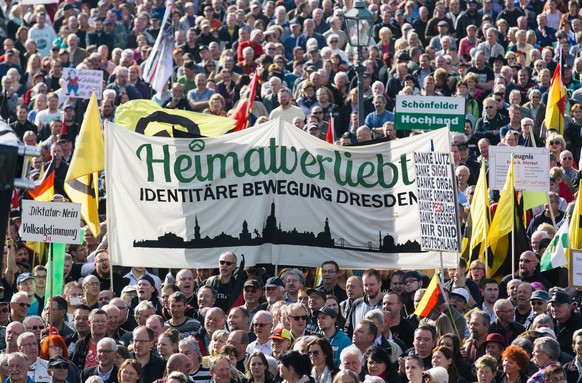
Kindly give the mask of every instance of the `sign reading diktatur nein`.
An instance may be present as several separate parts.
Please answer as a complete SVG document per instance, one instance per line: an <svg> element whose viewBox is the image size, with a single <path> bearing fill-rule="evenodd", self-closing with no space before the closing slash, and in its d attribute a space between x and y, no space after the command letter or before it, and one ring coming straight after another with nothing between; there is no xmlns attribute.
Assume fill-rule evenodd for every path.
<svg viewBox="0 0 582 383"><path fill-rule="evenodd" d="M82 242L81 233L81 205L74 203L40 202L28 200L23 200L22 221L19 233L22 239L27 241L63 243L68 244L78 244Z"/></svg>
<svg viewBox="0 0 582 383"><path fill-rule="evenodd" d="M401 130L433 130L442 128L448 124L451 131L464 132L465 110L465 99L462 97L446 97L416 96L396 95L395 118L395 128Z"/></svg>
<svg viewBox="0 0 582 383"><path fill-rule="evenodd" d="M418 189L418 201L420 217L421 239L421 250L432 250L450 252L460 252L460 233L458 223L458 206L454 188L450 154L438 152L414 152L416 175L416 182Z"/></svg>
<svg viewBox="0 0 582 383"><path fill-rule="evenodd" d="M502 190L506 179L511 159L511 154L514 153L515 189L521 191L549 192L549 173L550 169L549 150L546 148L541 148L498 146L491 146L489 149L489 186L491 190Z"/></svg>

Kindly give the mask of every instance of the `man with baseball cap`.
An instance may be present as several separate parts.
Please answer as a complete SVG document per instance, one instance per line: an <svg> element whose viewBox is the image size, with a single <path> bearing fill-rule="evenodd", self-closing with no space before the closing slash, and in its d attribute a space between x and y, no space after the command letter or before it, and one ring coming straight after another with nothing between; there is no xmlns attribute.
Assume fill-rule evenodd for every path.
<svg viewBox="0 0 582 383"><path fill-rule="evenodd" d="M351 345L351 340L344 332L344 331L337 326L337 320L338 314L335 310L328 306L325 306L320 309L315 311L314 315L317 321L318 331L331 345L333 350L336 365L340 365L340 355L343 349Z"/></svg>
<svg viewBox="0 0 582 383"><path fill-rule="evenodd" d="M249 320L251 324L255 314L259 311L267 309L267 303L261 303L261 298L263 295L261 284L258 280L254 279L249 279L244 283L243 290L243 295L244 303L241 307L247 310L249 314Z"/></svg>
<svg viewBox="0 0 582 383"><path fill-rule="evenodd" d="M36 297L36 278L30 273L23 273L18 276L17 281L17 290L20 292L24 292L28 295L30 306L28 311L27 316L32 315L38 315L41 313L42 307Z"/></svg>
<svg viewBox="0 0 582 383"><path fill-rule="evenodd" d="M265 293L267 302L270 308L274 303L284 300L285 285L281 278L276 277L272 277L267 280L265 287Z"/></svg>
<svg viewBox="0 0 582 383"><path fill-rule="evenodd" d="M277 327L274 332L269 338L273 342L271 343L272 351L272 355L275 359L279 360L282 354L286 353L290 349L292 342L292 338L291 333L286 329L281 327Z"/></svg>
<svg viewBox="0 0 582 383"><path fill-rule="evenodd" d="M573 335L575 331L582 328L582 315L571 308L572 298L565 290L558 290L553 292L549 301L550 303L550 313L555 322L555 328L556 338L562 351L569 353L570 355L574 355L572 344Z"/></svg>

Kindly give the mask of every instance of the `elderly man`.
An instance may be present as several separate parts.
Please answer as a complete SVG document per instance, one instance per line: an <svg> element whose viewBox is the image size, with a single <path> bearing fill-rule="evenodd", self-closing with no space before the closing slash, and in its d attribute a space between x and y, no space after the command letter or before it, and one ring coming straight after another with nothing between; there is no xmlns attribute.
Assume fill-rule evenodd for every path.
<svg viewBox="0 0 582 383"><path fill-rule="evenodd" d="M563 172L563 176L562 180L566 182L570 189L573 193L578 191L578 184L574 184L574 180L578 177L578 170L574 169L573 164L574 156L569 150L565 150L560 153L560 160L561 168Z"/></svg>
<svg viewBox="0 0 582 383"><path fill-rule="evenodd" d="M189 102L191 109L199 112L209 107L209 103L210 97L216 93L214 89L207 88L208 79L204 73L200 73L195 76L195 80L196 88L191 90L187 94L187 99Z"/></svg>
<svg viewBox="0 0 582 383"><path fill-rule="evenodd" d="M35 381L27 375L29 368L30 363L28 357L24 353L20 352L14 352L9 354L7 361L7 368L9 372L10 370L10 375L6 382L11 383L35 383Z"/></svg>
<svg viewBox="0 0 582 383"><path fill-rule="evenodd" d="M203 354L207 350L213 335L215 331L220 330L224 330L226 327L226 316L224 312L221 308L217 307L213 307L206 312L204 319L204 325L195 336L201 344L201 347L203 347Z"/></svg>
<svg viewBox="0 0 582 383"><path fill-rule="evenodd" d="M211 378L209 368L201 365L202 355L199 344L195 338L190 336L180 341L179 345L179 349L180 353L184 354L189 358L191 366L189 373L190 378L195 381L200 382L209 382Z"/></svg>
<svg viewBox="0 0 582 383"><path fill-rule="evenodd" d="M550 313L555 323L555 328L556 338L559 343L561 350L570 354L570 355L574 355L571 342L574 332L582 328L582 315L570 307L572 300L569 294L564 291L555 291L550 298Z"/></svg>
<svg viewBox="0 0 582 383"><path fill-rule="evenodd" d="M270 312L266 311L260 311L253 317L253 329L257 339L249 344L246 351L248 355L254 352L259 351L266 355L272 355L272 340L269 339L273 325L273 318Z"/></svg>
<svg viewBox="0 0 582 383"><path fill-rule="evenodd" d="M314 332L307 329L307 323L309 316L309 310L304 304L297 302L289 306L289 310L290 330L293 340L305 335L314 335Z"/></svg>
<svg viewBox="0 0 582 383"><path fill-rule="evenodd" d="M215 383L231 383L232 375L230 362L227 356L219 356L211 360L210 369L210 373Z"/></svg>
<svg viewBox="0 0 582 383"><path fill-rule="evenodd" d="M556 340L548 336L539 338L534 341L533 356L533 361L539 369L536 373L529 378L527 382L530 383L545 382L545 369L549 366L557 363L561 353L560 345Z"/></svg>
<svg viewBox="0 0 582 383"><path fill-rule="evenodd" d="M265 288L265 295L267 302L268 306L270 307L274 304L279 301L283 301L284 299L285 288L285 284L280 278L276 277L271 277L266 281Z"/></svg>
<svg viewBox="0 0 582 383"><path fill-rule="evenodd" d="M18 351L26 355L30 364L28 370L28 376L35 382L50 382L51 379L48 373L48 364L46 360L39 358L39 347L37 339L34 333L30 332L24 332L17 339Z"/></svg>
<svg viewBox="0 0 582 383"><path fill-rule="evenodd" d="M81 382L85 382L90 376L99 376L106 383L118 383L118 369L115 363L117 352L117 344L115 340L111 338L106 337L97 342L97 359L99 364L94 367L87 368L81 371Z"/></svg>
<svg viewBox="0 0 582 383"><path fill-rule="evenodd" d="M237 349L238 355L237 362L235 367L242 372L246 372L246 368L245 363L248 357L246 350L249 344L249 340L248 331L239 329L237 330L231 331L228 337L227 342L228 345L233 347Z"/></svg>
<svg viewBox="0 0 582 383"><path fill-rule="evenodd" d="M525 331L525 327L515 320L515 315L514 306L509 299L500 299L495 303L494 308L496 319L490 324L489 333L498 333L504 337L506 345L511 344L519 335Z"/></svg>
<svg viewBox="0 0 582 383"><path fill-rule="evenodd" d="M122 93L126 93L130 100L139 99L143 98L141 94L137 88L129 83L129 73L126 67L118 66L115 72L115 79L113 83L107 85L106 89L111 89L115 90L117 95Z"/></svg>

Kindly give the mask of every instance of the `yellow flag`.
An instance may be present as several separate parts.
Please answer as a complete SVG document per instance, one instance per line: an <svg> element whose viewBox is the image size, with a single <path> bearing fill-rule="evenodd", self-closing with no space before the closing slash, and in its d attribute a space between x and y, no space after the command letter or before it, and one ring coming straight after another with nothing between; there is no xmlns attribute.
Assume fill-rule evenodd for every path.
<svg viewBox="0 0 582 383"><path fill-rule="evenodd" d="M533 208L543 205L547 203L547 192L541 192L523 191L523 212Z"/></svg>
<svg viewBox="0 0 582 383"><path fill-rule="evenodd" d="M580 249L582 245L582 230L581 226L582 202L582 191L579 191L575 204L575 206L570 219L569 233L570 245L570 249Z"/></svg>
<svg viewBox="0 0 582 383"><path fill-rule="evenodd" d="M480 258L484 252L487 234L489 230L489 204L488 191L486 179L486 169L485 162L483 159L479 177L476 186L474 197L471 204L472 230L470 249L470 254L476 246L481 246L478 253Z"/></svg>
<svg viewBox="0 0 582 383"><path fill-rule="evenodd" d="M488 232L489 242L493 252L496 256L493 259L493 263L491 271L488 275L493 275L496 271L503 263L505 259L499 256L497 249L498 244L503 246L502 238L512 232L514 225L515 200L514 189L514 174L513 153L511 157L511 162L503 189L500 196L499 202Z"/></svg>
<svg viewBox="0 0 582 383"><path fill-rule="evenodd" d="M82 216L89 227L94 236L100 235L100 223L98 215L98 173L104 169L104 143L100 117L95 93L93 93L90 100L80 131L75 150L66 176L64 188L71 201L82 205L81 210Z"/></svg>

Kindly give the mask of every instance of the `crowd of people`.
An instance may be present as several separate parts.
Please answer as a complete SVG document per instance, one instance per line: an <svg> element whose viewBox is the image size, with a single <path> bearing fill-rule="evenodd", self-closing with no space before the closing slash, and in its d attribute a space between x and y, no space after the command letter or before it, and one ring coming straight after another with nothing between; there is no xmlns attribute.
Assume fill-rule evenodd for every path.
<svg viewBox="0 0 582 383"><path fill-rule="evenodd" d="M211 383L293 383L424 382L447 383L469 382L490 383L581 382L582 357L582 317L575 303L580 301L576 290L554 287L539 273L539 260L532 250L520 255L518 272L499 281L486 276L484 263L475 260L468 266L463 257L457 267L447 269L443 290L447 298L436 302L426 317L414 314L429 286L429 277L420 271L367 269L361 276L331 261L322 262L318 276L312 268L286 268L277 273L259 265L240 269L238 257L229 251L219 255L217 269L149 270L143 267L124 268L111 266L105 235L94 238L88 229L83 245L69 245L65 258L63 295L46 296L47 269L40 264L30 270L30 254L10 236L7 241L6 264L0 308L0 378L9 383L46 382L67 383Z"/></svg>
<svg viewBox="0 0 582 383"><path fill-rule="evenodd" d="M28 177L36 180L43 171L55 171L55 194L66 197L63 185L88 100L68 97L68 87L78 86L73 77L64 78L63 69L101 70L104 88L99 109L102 121L114 121L117 106L136 99L152 99L164 107L227 117L247 94L254 75L260 79L252 110L251 125L278 117L323 140L331 125L339 146L399 139L422 131L401 131L394 124L395 97L401 95L464 97L466 101L465 130L452 136L459 201L467 209L473 197L482 161L488 162L490 145L544 147L549 149L551 165L549 204L534 209L528 222L529 248L519 256L518 271L499 280L488 278L483 262L460 259L459 267L447 269L446 300L438 303L426 318L414 315L430 279L419 271L369 269L360 275L341 268L341 262L327 261L321 265L321 282L315 282L312 269L288 269L278 272L255 266L236 271L239 261L234 253L220 253L217 269L149 270L143 267L121 268L110 265L106 236L94 237L86 227L84 244L66 247L63 295L46 297L47 268L18 240L19 212L13 210L6 247L0 304L0 378L9 383L49 382L160 383L212 382L301 383L411 382L550 383L582 381L582 318L577 290L569 288L566 268L540 273L540 258L579 189L582 115L582 48L582 13L577 0L481 0L385 0L365 3L377 16L372 31L372 41L360 61L344 24L345 13L354 6L354 0L176 1L168 8L163 0L94 0L28 5L9 0L0 3L0 113L23 143L40 147L41 156L32 160ZM154 92L141 76L167 11L173 32L173 74L161 93ZM558 64L567 93L564 105L565 119L559 126L545 126L550 81ZM364 106L359 107L356 68L361 63L366 68L363 77ZM360 126L359 108L365 114ZM492 203L500 196L491 192Z"/></svg>

